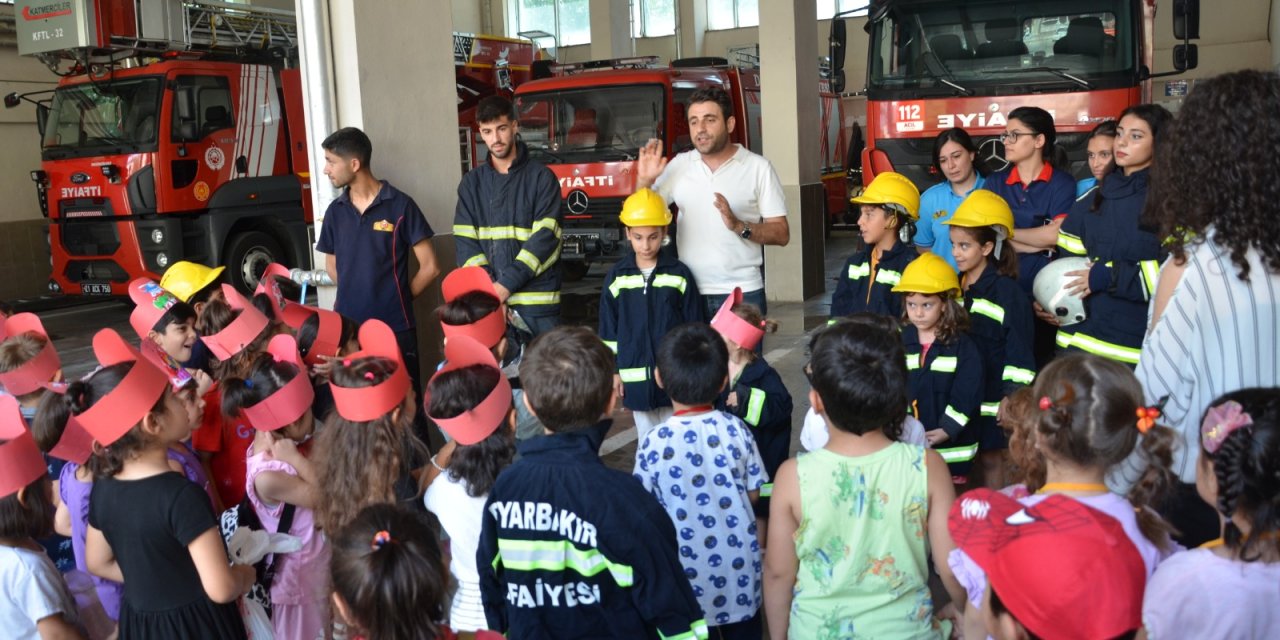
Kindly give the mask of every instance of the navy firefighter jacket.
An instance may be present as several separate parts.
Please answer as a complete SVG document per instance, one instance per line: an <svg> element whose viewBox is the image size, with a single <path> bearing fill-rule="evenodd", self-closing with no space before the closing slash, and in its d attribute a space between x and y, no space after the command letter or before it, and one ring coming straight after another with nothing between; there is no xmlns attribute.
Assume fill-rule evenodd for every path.
<svg viewBox="0 0 1280 640"><path fill-rule="evenodd" d="M1033 329L1031 303L1027 296L1013 279L998 273L994 261L989 261L979 278L964 293L965 306L971 320L970 334L983 357L983 369L986 380L981 416L995 418L1000 399L1021 387L1031 384L1035 375L1035 364L1032 345Z"/></svg>
<svg viewBox="0 0 1280 640"><path fill-rule="evenodd" d="M872 257L873 247L867 247L851 255L839 275L836 289L832 296L830 316L835 318L863 311L899 318L902 312L902 296L892 292L892 288L898 284L904 268L919 255L913 245L899 241L873 264Z"/></svg>
<svg viewBox="0 0 1280 640"><path fill-rule="evenodd" d="M909 394L912 404L912 413L923 425L925 430L944 429L952 443L956 441L959 433L978 417L986 382L983 372L982 355L973 339L963 333L953 337L949 342L935 340L926 352L920 342L918 330L914 325L907 325L902 332L908 372Z"/></svg>
<svg viewBox="0 0 1280 640"><path fill-rule="evenodd" d="M707 638L707 624L679 559L676 530L664 508L628 473L611 469L602 462L597 452L612 422L607 420L587 429L541 437L518 443L521 458L501 473L486 501L477 556L481 595L489 628L515 639L608 638L612 639Z"/></svg>
<svg viewBox="0 0 1280 640"><path fill-rule="evenodd" d="M667 396L657 385L653 376L657 346L664 335L674 327L687 322L700 322L704 320L703 304L691 271L674 257L662 252L651 274L647 278L636 265L634 253L628 253L611 268L604 281L599 307L601 339L616 353L617 371L624 385L623 405L634 411L647 411L672 404Z"/></svg>
<svg viewBox="0 0 1280 640"><path fill-rule="evenodd" d="M1061 226L1057 243L1064 256L1084 256L1094 263L1089 274L1090 295L1085 298L1087 320L1058 330L1057 341L1059 347L1084 351L1136 366L1146 330L1148 303L1155 290L1163 251L1154 229L1141 227L1140 216L1147 196L1149 171L1142 170L1127 176L1118 170L1105 177L1102 183L1079 199ZM1096 211L1090 210L1099 193L1102 201Z"/></svg>
<svg viewBox="0 0 1280 640"><path fill-rule="evenodd" d="M791 440L793 400L778 373L762 357L756 357L742 369L736 381L732 381L716 401L715 408L738 417L748 425L756 443L769 478L773 478L782 462L787 459ZM730 392L737 392L737 406L732 408L726 404Z"/></svg>

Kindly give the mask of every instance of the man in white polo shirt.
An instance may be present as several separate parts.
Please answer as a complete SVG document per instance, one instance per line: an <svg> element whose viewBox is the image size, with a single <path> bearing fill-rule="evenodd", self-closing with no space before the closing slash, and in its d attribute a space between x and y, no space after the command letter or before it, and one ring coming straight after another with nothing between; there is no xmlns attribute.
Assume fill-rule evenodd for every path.
<svg viewBox="0 0 1280 640"><path fill-rule="evenodd" d="M678 205L677 244L680 259L691 269L704 300L708 319L714 315L727 295L736 287L742 287L745 301L765 309L762 245L786 246L790 239L781 182L768 160L728 140L736 125L731 98L720 88L706 88L693 93L687 107L689 130L695 149L680 154L667 162L659 140L650 140L639 152L636 189L651 186L668 201Z"/></svg>

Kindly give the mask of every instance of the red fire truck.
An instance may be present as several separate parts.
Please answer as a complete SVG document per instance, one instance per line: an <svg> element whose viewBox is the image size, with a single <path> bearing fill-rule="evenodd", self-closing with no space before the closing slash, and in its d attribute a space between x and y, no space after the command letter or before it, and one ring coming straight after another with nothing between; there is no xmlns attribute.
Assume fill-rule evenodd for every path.
<svg viewBox="0 0 1280 640"><path fill-rule="evenodd" d="M1058 146L1065 150L1077 177L1089 174L1085 161L1088 132L1101 121L1115 118L1128 106L1151 100L1151 78L1180 73L1196 66L1196 48L1188 40L1198 37L1198 1L1182 0L1174 4L1174 35L1185 43L1174 48L1174 73L1152 74L1156 0L881 0L871 3L867 25L869 36L867 83L867 142L861 156L863 179L868 183L879 172L892 170L907 175L923 189L939 181L931 170L933 140L939 132L954 127L965 128L979 146L978 165L984 175L1007 168L998 134L1004 131L1008 112L1023 105L1038 106L1054 114ZM843 84L844 20L836 20L832 32L832 60L838 86Z"/></svg>
<svg viewBox="0 0 1280 640"><path fill-rule="evenodd" d="M178 259L227 266L231 283L250 290L265 265L273 261L309 267L310 199L303 196L309 181L300 76L293 64L297 39L292 12L213 2L170 0L20 0L16 5L19 53L38 56L62 78L51 96L36 102L42 141L42 168L33 172L43 213L48 217L52 268L49 291L68 294L123 295L130 279L159 273ZM16 106L22 97L10 95L5 105Z"/></svg>
<svg viewBox="0 0 1280 640"><path fill-rule="evenodd" d="M668 67L658 67L656 56L549 66L550 75L521 85L515 92L522 137L534 158L548 165L560 180L564 219L561 261L569 277L582 276L592 261L612 262L622 255L626 241L617 218L623 200L635 190L634 167L639 148L652 138L660 139L669 158L692 147L685 111L686 100L698 89L713 86L723 87L733 100L737 125L730 139L760 153L762 140L759 69L731 66L723 57L676 60ZM848 137L839 98L824 89L820 88L821 160L828 211L844 211L847 203L844 168Z"/></svg>
<svg viewBox="0 0 1280 640"><path fill-rule="evenodd" d="M480 100L491 95L503 95L510 98L516 86L530 80L533 63L543 59L542 52L533 41L495 36L454 33L453 37L459 123L459 136L462 172L464 173L483 161L483 148L475 121L475 108Z"/></svg>

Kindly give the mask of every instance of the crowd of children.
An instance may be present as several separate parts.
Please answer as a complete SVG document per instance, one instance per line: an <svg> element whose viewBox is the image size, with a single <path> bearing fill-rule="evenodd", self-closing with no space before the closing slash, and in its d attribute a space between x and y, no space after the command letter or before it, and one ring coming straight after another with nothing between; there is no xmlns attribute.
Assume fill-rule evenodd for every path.
<svg viewBox="0 0 1280 640"><path fill-rule="evenodd" d="M967 133L945 132L934 150L950 184L924 201L952 203L953 211L921 211L921 194L907 176L883 171L854 199L863 246L839 271L830 321L810 337L805 397L817 428L805 454L791 455L793 395L759 349L776 324L735 290L709 319L692 273L666 246L672 216L661 196L642 188L624 202L620 217L631 252L610 269L601 288L599 330L562 326L532 338L515 323L484 268L460 267L442 281L443 361L418 398L392 328L296 303L285 270L272 265L251 297L221 282L221 270L178 262L160 279L131 282L133 342L106 328L92 338L97 368L80 380L63 381L58 351L34 314L0 315L0 623L17 638L276 638L286 639L626 638L1001 638L1268 637L1280 615L1280 388L1237 389L1203 406L1195 489L1218 516L1221 537L1195 548L1162 514L1178 479L1172 467L1181 435L1163 424L1131 367L1142 339L1161 244L1139 218L1155 145L1171 116L1158 107L1141 104L1088 138L1092 183L1069 211L1030 211L1062 189L1052 169L1052 119L1030 107L1009 117L1012 169L979 181ZM1058 328L1056 357L1037 358L1037 323L1062 324L1055 314L1031 305L1026 279L1046 263L1045 242L1091 261L1067 286L1087 302L1088 321ZM630 472L607 467L599 452L621 407L634 416L637 444ZM446 442L432 455L414 424L424 415ZM1108 479L1134 459L1144 471L1122 491ZM275 551L242 559L252 537Z"/></svg>

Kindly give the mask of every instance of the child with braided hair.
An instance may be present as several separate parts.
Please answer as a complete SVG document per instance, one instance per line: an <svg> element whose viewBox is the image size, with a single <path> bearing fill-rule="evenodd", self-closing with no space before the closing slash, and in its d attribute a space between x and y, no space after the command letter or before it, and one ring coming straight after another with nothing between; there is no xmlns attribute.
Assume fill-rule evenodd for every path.
<svg viewBox="0 0 1280 640"><path fill-rule="evenodd" d="M1018 395L1020 402L1034 401L1038 410L1019 406L1009 414L1026 417L1031 424L1022 426L1021 435L1029 440L1024 446L1038 452L1043 462L1044 483L1031 495L1014 486L1004 491L1026 506L1036 505L1055 493L1067 496L1117 519L1143 559L1148 577L1158 564L1179 548L1171 539L1172 529L1152 508L1172 484L1171 461L1175 432L1155 422L1159 409L1142 405L1143 392L1133 373L1125 365L1094 355L1072 354L1053 361L1036 379L1031 396ZM963 551L952 551L947 561L968 595L970 606L966 608L966 637L983 637L992 630L983 630L979 612L988 581L982 569ZM1126 496L1114 493L1103 482L1109 470L1126 459L1135 449L1147 460L1146 472Z"/></svg>
<svg viewBox="0 0 1280 640"><path fill-rule="evenodd" d="M1170 637L1219 638L1261 638L1274 636L1280 618L1280 524L1280 388L1252 388L1229 393L1215 400L1204 415L1201 428L1201 447L1195 484L1202 499L1218 511L1223 536L1198 548L1177 555L1162 564L1147 584L1142 615L1145 637L1154 639Z"/></svg>

